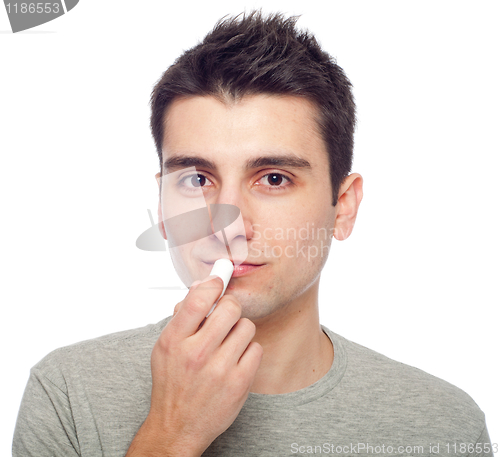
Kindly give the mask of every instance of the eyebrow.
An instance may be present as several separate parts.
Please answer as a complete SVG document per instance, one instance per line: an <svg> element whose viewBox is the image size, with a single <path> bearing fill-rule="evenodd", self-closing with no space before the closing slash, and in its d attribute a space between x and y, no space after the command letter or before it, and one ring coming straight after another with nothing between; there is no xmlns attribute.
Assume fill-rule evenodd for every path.
<svg viewBox="0 0 500 457"><path fill-rule="evenodd" d="M290 154L278 154L280 155L267 156L263 156L256 158L247 160L245 164L245 169L250 170L256 168L268 166L275 167L294 168L311 169L311 164L306 160ZM164 168L169 172L184 168L192 167L212 169L216 169L217 168L214 162L197 156L183 155L176 155L165 160L164 164Z"/></svg>

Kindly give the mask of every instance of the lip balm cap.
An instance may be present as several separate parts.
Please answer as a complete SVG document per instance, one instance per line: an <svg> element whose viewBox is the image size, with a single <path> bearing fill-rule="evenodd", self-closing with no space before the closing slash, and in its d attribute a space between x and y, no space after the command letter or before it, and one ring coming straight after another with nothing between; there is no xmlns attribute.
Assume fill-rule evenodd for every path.
<svg viewBox="0 0 500 457"><path fill-rule="evenodd" d="M209 275L215 275L219 277L223 280L224 285L223 290L219 298L224 294L230 279L234 270L234 266L232 262L228 259L218 259L214 264L212 269Z"/></svg>

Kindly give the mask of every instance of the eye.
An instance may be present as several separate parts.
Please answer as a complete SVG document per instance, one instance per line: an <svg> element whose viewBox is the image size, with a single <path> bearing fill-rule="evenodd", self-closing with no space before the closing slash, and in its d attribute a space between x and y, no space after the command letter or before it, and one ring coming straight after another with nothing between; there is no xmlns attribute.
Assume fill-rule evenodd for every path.
<svg viewBox="0 0 500 457"><path fill-rule="evenodd" d="M261 177L259 181L263 181L261 182L272 191L277 190L283 190L293 184L290 178L280 173L273 172L265 175Z"/></svg>
<svg viewBox="0 0 500 457"><path fill-rule="evenodd" d="M204 189L210 186L211 182L205 175L198 173L194 173L196 174L192 174L182 177L177 185L182 189L189 192L196 191L200 188Z"/></svg>

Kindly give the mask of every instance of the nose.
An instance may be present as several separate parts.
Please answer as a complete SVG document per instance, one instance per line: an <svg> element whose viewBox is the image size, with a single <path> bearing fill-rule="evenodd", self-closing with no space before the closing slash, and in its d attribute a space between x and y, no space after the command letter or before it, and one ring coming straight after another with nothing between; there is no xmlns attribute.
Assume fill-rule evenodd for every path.
<svg viewBox="0 0 500 457"><path fill-rule="evenodd" d="M214 235L218 241L229 248L234 263L238 265L242 263L248 256L248 252L247 241L251 239L253 235L253 231L251 222L245 213L245 206L244 199L238 191L227 187L221 190L216 201L216 205L210 205L212 220L216 220L214 227L215 232ZM225 223L224 219L229 222Z"/></svg>
<svg viewBox="0 0 500 457"><path fill-rule="evenodd" d="M242 216L241 209L231 204L220 204L214 205L210 205L210 209L212 224L212 228L216 237L222 242L231 242L240 236L245 241L246 241L252 238L252 226L250 222Z"/></svg>
<svg viewBox="0 0 500 457"><path fill-rule="evenodd" d="M248 242L251 231L251 225L248 220L245 220L240 212L237 218L229 225L214 233L214 237L221 246L225 252L229 252L230 259L232 260L235 265L239 265L247 259L248 255Z"/></svg>

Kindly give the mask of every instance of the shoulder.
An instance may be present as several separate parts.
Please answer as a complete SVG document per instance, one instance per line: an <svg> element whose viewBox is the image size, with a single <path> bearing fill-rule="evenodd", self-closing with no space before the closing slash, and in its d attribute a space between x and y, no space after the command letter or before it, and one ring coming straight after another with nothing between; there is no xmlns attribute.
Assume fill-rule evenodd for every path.
<svg viewBox="0 0 500 457"><path fill-rule="evenodd" d="M452 398L462 405L477 411L477 405L468 394L454 385L444 380L415 367L402 363L361 345L344 339L346 343L348 358L348 366L352 373L357 375L358 379L362 379L373 387L385 387L385 390L390 390L396 395L403 395L407 397L417 394L420 402L429 401L442 403Z"/></svg>
<svg viewBox="0 0 500 457"><path fill-rule="evenodd" d="M346 359L346 371L339 387L351 396L351 400L370 414L379 422L391 427L426 430L427 436L432 436L450 439L455 438L474 443L485 429L485 415L471 397L461 389L446 381L419 369L394 360L370 349L334 334L337 343L342 345Z"/></svg>
<svg viewBox="0 0 500 457"><path fill-rule="evenodd" d="M149 368L150 356L153 347L161 332L172 317L168 317L160 322L142 327L109 334L56 349L47 355L32 368L32 372L49 380L58 388L65 391L69 380L77 378L87 379L98 378L106 378L106 374L111 374L121 370L129 371L144 365Z"/></svg>

